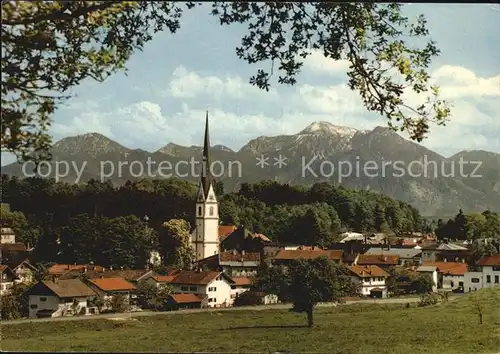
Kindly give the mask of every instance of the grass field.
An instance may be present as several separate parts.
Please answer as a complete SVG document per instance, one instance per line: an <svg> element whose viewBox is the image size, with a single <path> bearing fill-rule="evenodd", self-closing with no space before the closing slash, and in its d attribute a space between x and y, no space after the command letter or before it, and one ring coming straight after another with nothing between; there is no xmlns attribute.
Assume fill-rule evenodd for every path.
<svg viewBox="0 0 500 354"><path fill-rule="evenodd" d="M15 324L2 326L1 349L5 351L55 351L148 352L264 352L287 351L295 353L313 352L322 353L440 353L498 353L500 349L500 313L498 307L500 300L500 287L475 293L483 307L484 317L480 326L472 295L465 295L453 301L434 306L420 308L416 307L406 308L400 305L353 305L335 308L320 308L315 311L315 326L311 329L307 328L305 315L279 310L219 312L146 317L129 320L96 320Z"/></svg>

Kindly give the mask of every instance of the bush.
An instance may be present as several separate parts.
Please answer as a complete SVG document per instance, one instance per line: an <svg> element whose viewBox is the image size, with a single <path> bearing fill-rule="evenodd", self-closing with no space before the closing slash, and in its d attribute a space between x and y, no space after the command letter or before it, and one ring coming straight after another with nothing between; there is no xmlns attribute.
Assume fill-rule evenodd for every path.
<svg viewBox="0 0 500 354"><path fill-rule="evenodd" d="M259 295L254 292L247 291L237 295L234 301L233 305L236 306L245 306L262 305L262 299Z"/></svg>
<svg viewBox="0 0 500 354"><path fill-rule="evenodd" d="M428 293L423 295L422 295L418 304L419 307L423 307L427 306L436 305L439 301L439 297L437 294L433 293Z"/></svg>

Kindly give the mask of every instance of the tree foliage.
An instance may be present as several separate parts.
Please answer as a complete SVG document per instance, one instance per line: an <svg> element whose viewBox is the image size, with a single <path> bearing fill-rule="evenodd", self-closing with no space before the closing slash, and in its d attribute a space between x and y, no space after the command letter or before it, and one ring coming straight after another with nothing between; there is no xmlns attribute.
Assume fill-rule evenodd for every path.
<svg viewBox="0 0 500 354"><path fill-rule="evenodd" d="M188 250L189 228L186 224L180 228L182 237L176 232L170 232L163 225L166 220L183 220L191 225L196 221L194 204L197 186L182 180L171 179L161 180L141 180L127 183L119 188L96 181L82 185L72 185L39 178L20 179L2 175L2 201L10 204L12 211L24 214L28 229L37 229L38 235L32 244L36 247L32 254L37 262L88 263L92 262L107 267L143 267L151 250L158 247L166 266L174 268L188 262L182 252ZM406 203L396 201L386 196L364 190L353 190L325 183L316 184L310 187L282 185L275 182L264 181L253 185L245 184L239 192L225 194L219 198L220 222L226 225L244 225L247 230L264 234L274 241L297 244L323 246L327 247L341 238L340 233L345 231L368 232L391 231L390 225L397 226L397 232L402 235L424 229L425 222L417 210ZM146 213L149 217L148 227L141 219ZM179 255L173 250L180 245L185 246Z"/></svg>
<svg viewBox="0 0 500 354"><path fill-rule="evenodd" d="M193 262L194 255L190 240L190 226L187 221L180 219L173 219L164 223L162 232L160 234L160 243L162 248L163 258L166 265L172 266L178 269L183 269Z"/></svg>
<svg viewBox="0 0 500 354"><path fill-rule="evenodd" d="M144 309L149 309L157 311L165 310L168 306L167 302L170 296L173 292L172 286L166 285L156 286L151 284L144 281L142 281L137 284L138 299L140 307Z"/></svg>
<svg viewBox="0 0 500 354"><path fill-rule="evenodd" d="M366 108L387 117L391 128L409 132L411 139L422 140L428 131L431 122L443 125L450 112L446 103L438 98L438 87L432 86L427 71L432 58L440 53L435 43L427 40L429 32L424 17L420 16L413 22L403 16L400 4L358 3L345 4L322 2L311 3L255 2L213 2L211 14L219 20L221 25L246 24L249 30L236 49L236 55L250 64L268 62L270 70L259 69L250 79L250 83L268 91L276 68L279 84L294 85L305 58L315 50L332 60L347 60L350 64L348 75L350 88L359 92ZM86 79L101 81L116 71L125 69L125 64L133 52L142 49L155 33L166 29L173 33L180 27L180 19L184 10L194 7L195 3L169 2L101 1L59 1L45 2L3 1L2 6L2 118L1 150L15 152L19 158L46 159L51 140L47 132L50 125L50 117L61 102L70 96L69 90ZM408 101L408 93L424 94L425 98L417 104ZM413 43L424 43L419 47Z"/></svg>
<svg viewBox="0 0 500 354"><path fill-rule="evenodd" d="M299 312L306 312L309 327L313 327L313 310L317 303L324 302L341 302L343 297L356 294L356 284L352 281L348 271L345 267L336 264L326 258L320 258L313 260L301 260L293 261L288 267L278 267L264 268L258 275L256 281L256 289L271 294L278 295L281 301L291 301L293 304L293 310Z"/></svg>

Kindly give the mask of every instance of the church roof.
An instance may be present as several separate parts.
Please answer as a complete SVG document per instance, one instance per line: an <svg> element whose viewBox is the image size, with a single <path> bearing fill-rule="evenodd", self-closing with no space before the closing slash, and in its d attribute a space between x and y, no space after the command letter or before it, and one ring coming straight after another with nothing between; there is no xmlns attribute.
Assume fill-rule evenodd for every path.
<svg viewBox="0 0 500 354"><path fill-rule="evenodd" d="M202 163L201 182L203 189L204 193L204 197L207 198L211 185L215 187L215 181L210 171L210 166L209 151L210 145L209 134L208 111L206 114L206 121L204 143L203 150Z"/></svg>

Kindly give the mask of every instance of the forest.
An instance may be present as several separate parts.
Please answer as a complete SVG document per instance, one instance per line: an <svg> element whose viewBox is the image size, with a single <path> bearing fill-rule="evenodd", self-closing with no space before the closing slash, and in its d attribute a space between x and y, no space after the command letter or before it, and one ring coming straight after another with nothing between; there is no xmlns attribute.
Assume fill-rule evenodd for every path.
<svg viewBox="0 0 500 354"><path fill-rule="evenodd" d="M179 179L146 179L130 182L117 188L108 182L91 181L81 186L58 182L50 179L32 178L21 179L2 175L2 203L10 204L10 211L2 210L2 222L16 231L18 242L28 243L34 247L33 256L37 262L55 262L68 263L93 261L104 266L142 267L150 250L163 244L167 233L164 224L170 220L183 219L189 229L194 223L196 185ZM441 220L436 224L423 218L417 209L410 205L371 191L350 189L325 183L318 183L311 187L293 186L267 181L254 184L242 184L238 192L225 194L223 185L218 183L216 187L221 224L243 226L252 231L264 234L274 241L326 247L330 244L339 240L339 234L346 231L365 232L383 232L399 236L414 232L432 232L437 225L440 237L452 237L450 229L442 230L445 223ZM496 217L498 222L498 214L488 213L476 219ZM466 236L477 237L469 232Z"/></svg>

